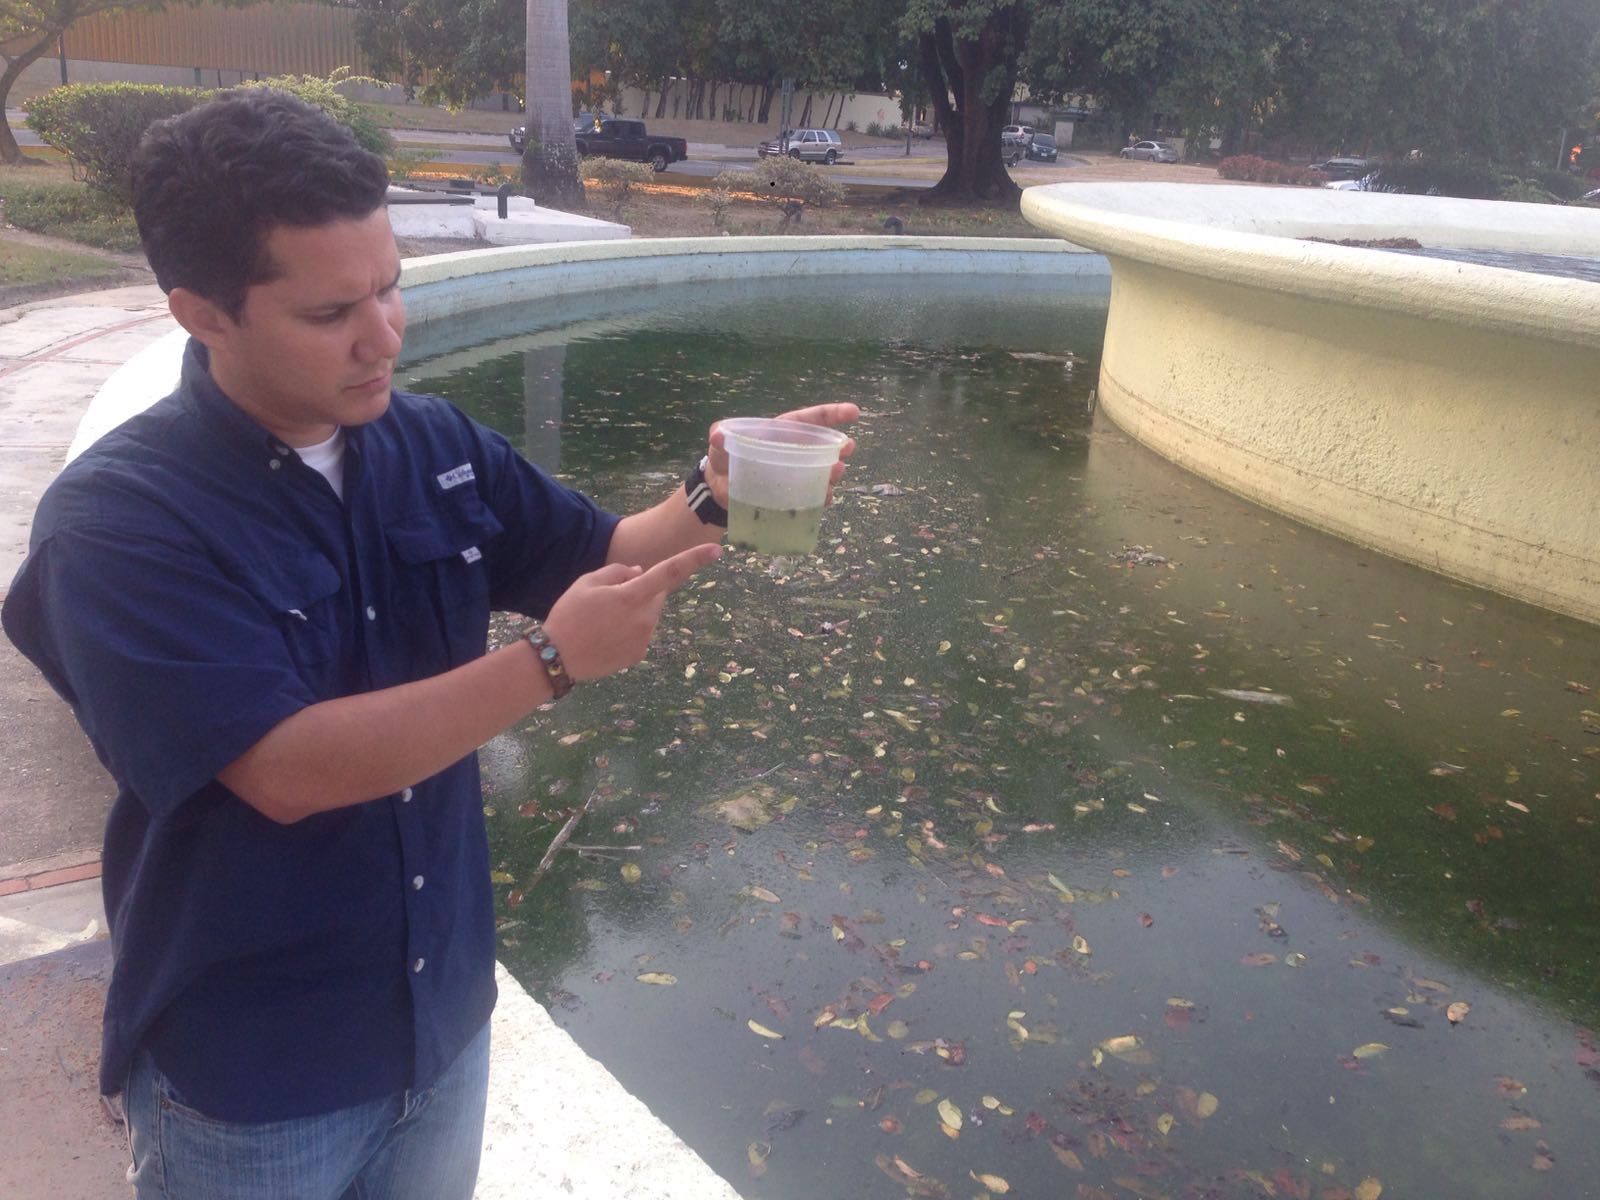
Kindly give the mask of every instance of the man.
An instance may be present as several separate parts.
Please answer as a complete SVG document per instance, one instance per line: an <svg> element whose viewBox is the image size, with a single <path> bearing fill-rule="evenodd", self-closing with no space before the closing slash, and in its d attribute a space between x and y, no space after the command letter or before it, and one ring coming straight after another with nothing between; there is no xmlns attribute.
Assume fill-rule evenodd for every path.
<svg viewBox="0 0 1600 1200"><path fill-rule="evenodd" d="M146 254L190 340L178 391L107 436L65 469L40 503L26 560L3 607L5 631L71 705L119 788L105 834L103 881L115 961L105 1014L101 1090L123 1093L138 1197L469 1197L481 1142L493 984L493 912L475 747L573 686L627 668L645 655L666 595L719 555L728 462L717 432L687 485L651 509L619 520L534 469L503 440L439 400L391 390L404 328L399 259L385 212L386 168L331 119L285 94L249 88L153 127L135 161L135 209ZM537 617L525 640L485 653L491 608ZM855 405L825 405L790 415L830 425L856 418Z"/></svg>

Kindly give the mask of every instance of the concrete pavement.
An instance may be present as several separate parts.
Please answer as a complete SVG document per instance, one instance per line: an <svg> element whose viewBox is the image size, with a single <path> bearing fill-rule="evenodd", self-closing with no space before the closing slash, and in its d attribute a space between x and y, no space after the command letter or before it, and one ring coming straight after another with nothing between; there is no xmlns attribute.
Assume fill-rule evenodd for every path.
<svg viewBox="0 0 1600 1200"><path fill-rule="evenodd" d="M98 844L112 788L67 708L5 640L0 638L0 717L7 736L0 774L0 953L0 1195L9 1200L127 1200L126 1148L119 1117L99 1100L97 1080L100 1017L111 966L99 885ZM497 969L500 998L492 1022L490 1090L477 1200L569 1195L607 1200L739 1200L733 1189L594 1059L590 1058L502 968ZM0 311L0 587L7 586L24 554L34 506L65 458L80 420L99 387L123 361L175 328L158 288L145 286L58 299Z"/></svg>

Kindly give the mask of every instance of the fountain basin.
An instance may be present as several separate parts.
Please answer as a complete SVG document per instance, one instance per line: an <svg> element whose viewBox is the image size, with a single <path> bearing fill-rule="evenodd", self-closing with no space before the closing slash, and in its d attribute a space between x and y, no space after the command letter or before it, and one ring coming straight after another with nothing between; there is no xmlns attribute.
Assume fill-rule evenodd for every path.
<svg viewBox="0 0 1600 1200"><path fill-rule="evenodd" d="M1097 399L1107 414L1135 438L1186 468L1240 495L1370 548L1559 612L1600 623L1600 412L1600 284L1299 240L1413 237L1429 246L1600 256L1600 210L1369 193L1175 184L1061 184L1027 190L1022 211L1035 225L1108 256L1114 276Z"/></svg>

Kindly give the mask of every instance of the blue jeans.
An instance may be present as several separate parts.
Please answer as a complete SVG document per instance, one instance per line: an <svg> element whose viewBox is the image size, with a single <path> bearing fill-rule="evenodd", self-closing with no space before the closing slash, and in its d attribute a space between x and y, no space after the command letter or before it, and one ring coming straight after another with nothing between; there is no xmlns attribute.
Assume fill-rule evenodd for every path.
<svg viewBox="0 0 1600 1200"><path fill-rule="evenodd" d="M147 1053L137 1054L123 1099L132 1159L128 1174L137 1200L471 1200L481 1153L488 1078L489 1030L488 1023L431 1088L405 1092L327 1114L261 1124L243 1124L217 1121L183 1105Z"/></svg>

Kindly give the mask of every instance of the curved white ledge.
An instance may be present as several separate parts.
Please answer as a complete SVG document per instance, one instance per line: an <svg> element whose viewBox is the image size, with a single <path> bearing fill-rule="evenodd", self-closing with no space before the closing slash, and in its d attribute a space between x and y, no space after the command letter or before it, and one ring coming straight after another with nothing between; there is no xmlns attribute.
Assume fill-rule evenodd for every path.
<svg viewBox="0 0 1600 1200"><path fill-rule="evenodd" d="M1296 239L1413 237L1427 245L1600 257L1600 210L1321 190L1169 184L1061 184L1025 191L1022 211L1035 225L1108 255L1114 276L1098 397L1108 416L1158 452L1241 495L1374 549L1573 616L1600 620L1600 284Z"/></svg>

